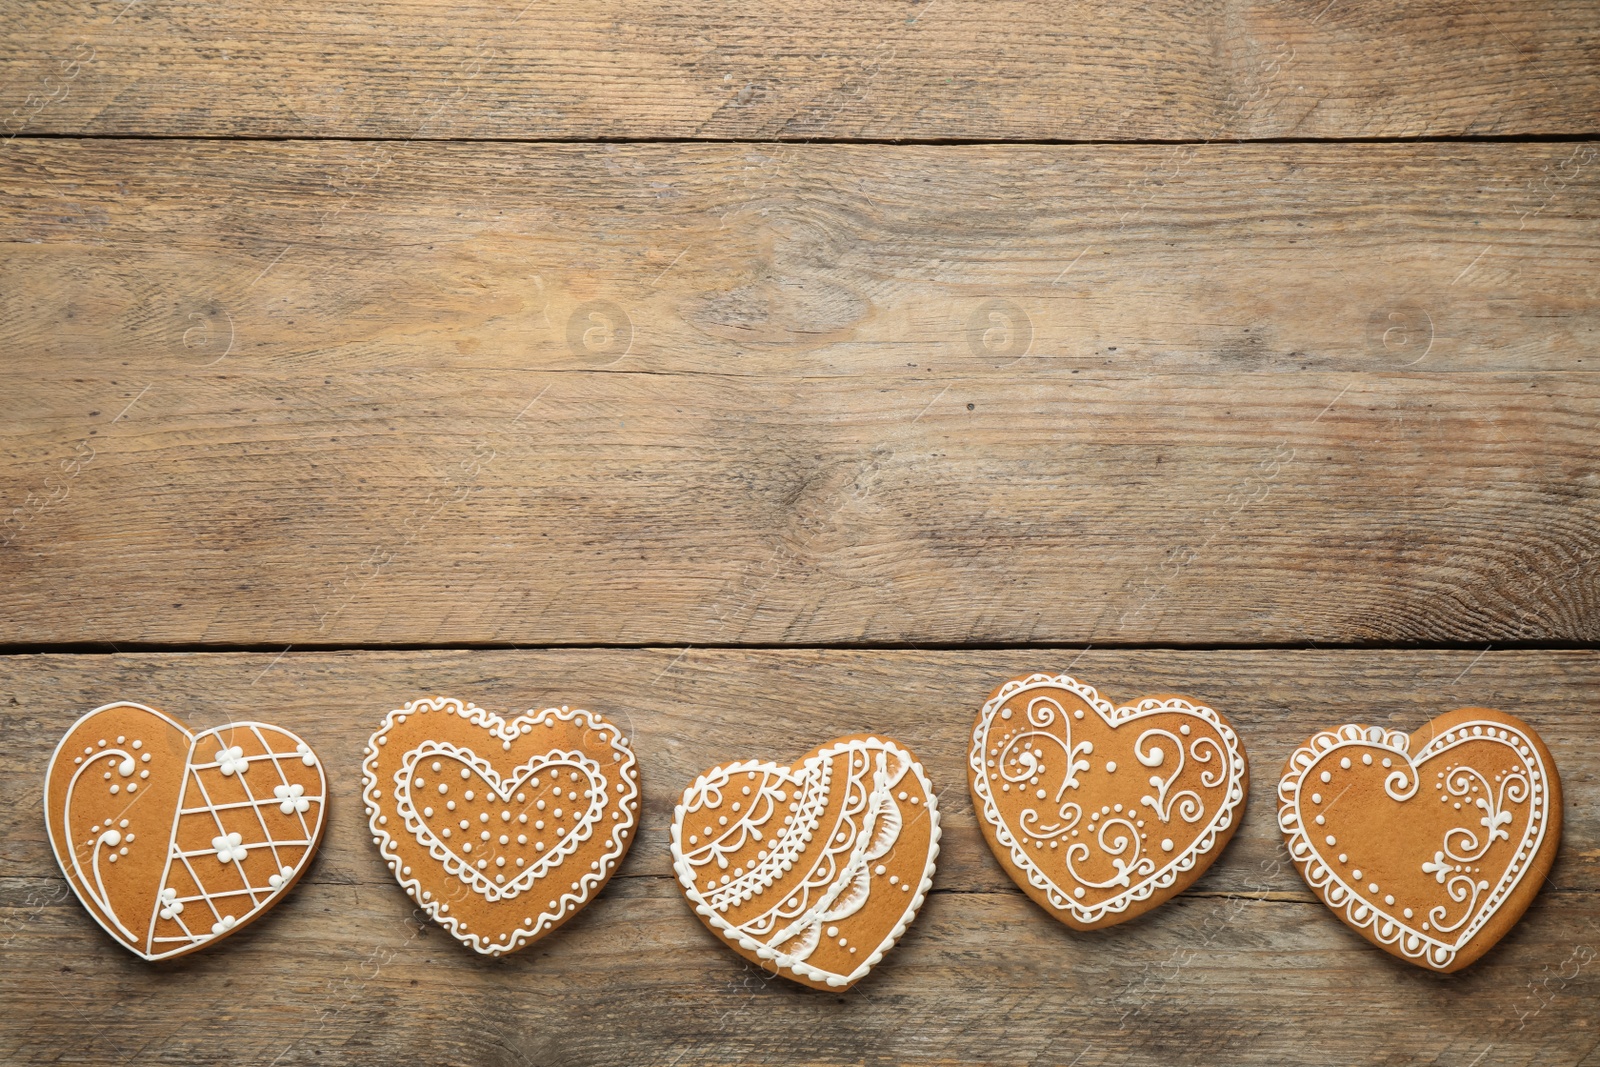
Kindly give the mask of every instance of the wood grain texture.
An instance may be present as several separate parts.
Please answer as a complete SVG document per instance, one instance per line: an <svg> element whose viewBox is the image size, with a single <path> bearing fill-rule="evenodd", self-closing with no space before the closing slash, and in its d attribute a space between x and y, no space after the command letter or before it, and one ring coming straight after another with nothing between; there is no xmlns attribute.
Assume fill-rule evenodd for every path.
<svg viewBox="0 0 1600 1067"><path fill-rule="evenodd" d="M1300 0L1189 5L1036 4L1020 0L874 0L803 5L705 0L669 5L626 0L447 4L436 0L140 4L121 0L11 0L0 6L9 59L0 77L0 120L6 133L493 139L695 138L765 140L853 139L1170 140L1594 133L1600 108L1600 10L1588 0L1437 2L1433 0Z"/></svg>
<svg viewBox="0 0 1600 1067"><path fill-rule="evenodd" d="M429 1063L556 1064L789 1062L854 1063L1304 1064L1402 1062L1558 1066L1593 1062L1600 968L1600 741L1592 725L1600 656L1592 652L1088 652L1084 653L665 650L13 656L0 663L0 847L1 1059L10 1062L356 1063L395 1059ZM1519 926L1474 968L1446 977L1405 965L1371 948L1313 900L1288 863L1273 822L1276 768L1314 730L1355 719L1409 730L1444 709L1470 703L1497 705L1535 723L1555 755L1567 794L1565 841L1549 882ZM333 780L329 831L317 862L290 900L219 949L153 968L120 951L65 894L37 813L43 763L60 734L83 710L116 697L147 700L204 727L249 712L299 732L318 747ZM560 933L505 961L482 961L417 919L366 838L358 775L361 746L386 709L436 691L507 709L567 700L599 708L630 729L641 763L646 804L638 844L604 895ZM1238 724L1255 770L1245 823L1231 846L1195 888L1139 920L1105 931L1076 935L1041 912L1001 873L980 836L965 790L964 748L974 710L995 681L1027 669L1067 667L1115 698L1177 690L1214 704ZM671 877L666 844L672 803L695 774L729 757L798 755L820 739L862 729L886 731L916 747L940 796L945 834L934 894L906 938L871 977L844 997L764 979L714 940L691 915Z"/></svg>
<svg viewBox="0 0 1600 1067"><path fill-rule="evenodd" d="M15 142L0 164L0 224L9 241L0 271L0 434L0 641L291 644L629 643L1593 641L1600 637L1600 470L1595 342L1600 335L1600 145L1115 147L563 146Z"/></svg>

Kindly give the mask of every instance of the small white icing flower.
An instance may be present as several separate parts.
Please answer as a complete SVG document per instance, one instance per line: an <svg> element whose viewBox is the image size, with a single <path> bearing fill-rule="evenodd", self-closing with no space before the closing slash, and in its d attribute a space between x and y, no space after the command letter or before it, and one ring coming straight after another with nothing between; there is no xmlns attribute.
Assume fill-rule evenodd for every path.
<svg viewBox="0 0 1600 1067"><path fill-rule="evenodd" d="M286 865L281 868L280 872L269 876L269 884L273 890L281 888L294 874L294 868Z"/></svg>
<svg viewBox="0 0 1600 1067"><path fill-rule="evenodd" d="M1452 864L1445 861L1445 857L1443 851L1436 851L1433 861L1425 861L1422 865L1422 870L1426 873L1435 874L1437 883L1445 883L1447 873L1452 870Z"/></svg>
<svg viewBox="0 0 1600 1067"><path fill-rule="evenodd" d="M242 861L247 855L247 849L243 846L241 833L235 832L213 838L212 843L219 861L223 863Z"/></svg>
<svg viewBox="0 0 1600 1067"><path fill-rule="evenodd" d="M287 815L306 812L309 808L310 800L304 797L304 786L298 783L293 784L281 784L275 787L274 794L276 798L282 802L279 806L281 812Z"/></svg>
<svg viewBox="0 0 1600 1067"><path fill-rule="evenodd" d="M231 915L226 915L220 920L212 925L211 932L215 936L233 928L236 923L235 917Z"/></svg>
<svg viewBox="0 0 1600 1067"><path fill-rule="evenodd" d="M300 757L303 764L307 766L313 766L316 762L316 757L305 741L298 742L296 752Z"/></svg>
<svg viewBox="0 0 1600 1067"><path fill-rule="evenodd" d="M177 915L182 913L184 909L184 903L176 899L176 889L168 887L161 892L161 901L160 918L167 920L171 920Z"/></svg>
<svg viewBox="0 0 1600 1067"><path fill-rule="evenodd" d="M243 747L235 746L233 747L224 747L217 752L214 758L220 772L225 776L231 776L236 773L243 774L248 770L248 762L244 757Z"/></svg>

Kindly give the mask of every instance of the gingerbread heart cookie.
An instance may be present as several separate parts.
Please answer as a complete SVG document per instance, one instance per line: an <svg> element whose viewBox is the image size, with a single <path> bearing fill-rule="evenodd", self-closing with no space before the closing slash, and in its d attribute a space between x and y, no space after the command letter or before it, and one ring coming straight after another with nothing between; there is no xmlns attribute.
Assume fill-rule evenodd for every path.
<svg viewBox="0 0 1600 1067"><path fill-rule="evenodd" d="M1440 716L1412 734L1372 726L1347 725L1318 733L1289 757L1278 790L1278 821L1292 858L1308 885L1345 924L1393 956L1435 971L1453 972L1477 960L1515 924L1540 888L1558 850L1562 813L1560 785L1552 757L1533 728L1509 714L1488 709L1464 708Z"/></svg>
<svg viewBox="0 0 1600 1067"><path fill-rule="evenodd" d="M1154 908L1195 881L1222 851L1237 828L1248 786L1246 758L1236 730L1216 711L1178 697L1148 697L1119 708L1070 676L1039 673L1008 680L996 690L977 715L969 753L969 784L984 835L1004 868L1032 899L1074 929L1088 929L1114 925Z"/></svg>
<svg viewBox="0 0 1600 1067"><path fill-rule="evenodd" d="M860 734L828 742L790 765L751 760L719 766L698 777L676 808L670 846L681 887L700 919L744 958L802 984L819 989L844 990L863 978L898 941L917 913L931 884L941 839L936 799L921 766L909 751L891 740Z"/></svg>
<svg viewBox="0 0 1600 1067"><path fill-rule="evenodd" d="M159 710L132 703L112 703L85 714L65 733L48 766L44 794L46 829L57 860L78 899L103 928L133 953L147 960L169 959L205 947L248 925L278 903L304 873L320 841L325 823L326 782L318 759L307 744L289 731L258 722L237 722L195 734Z"/></svg>
<svg viewBox="0 0 1600 1067"><path fill-rule="evenodd" d="M631 845L639 808L639 777L634 754L619 728L597 713L562 705L508 719L458 700L438 697L414 701L388 714L368 745L364 768L364 795L374 841L403 888L458 940L480 953L497 956L522 948L564 924L595 897L614 874Z"/></svg>

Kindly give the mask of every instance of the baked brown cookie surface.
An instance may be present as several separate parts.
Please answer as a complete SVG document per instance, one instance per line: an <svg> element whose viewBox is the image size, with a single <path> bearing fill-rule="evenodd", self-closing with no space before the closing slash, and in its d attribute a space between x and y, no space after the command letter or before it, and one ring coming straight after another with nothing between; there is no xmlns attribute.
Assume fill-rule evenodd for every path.
<svg viewBox="0 0 1600 1067"><path fill-rule="evenodd" d="M179 721L154 708L121 701L95 709L76 721L59 743L47 771L43 800L48 836L62 870L81 903L112 937L144 960L167 959L208 947L252 922L281 901L306 870L324 832L327 790L322 765L309 746L289 731L261 722L237 722L193 734Z"/></svg>
<svg viewBox="0 0 1600 1067"><path fill-rule="evenodd" d="M1237 733L1220 713L1177 696L1153 696L1120 708L1071 676L1037 673L1008 680L995 691L976 716L969 751L969 786L982 829L997 859L1018 885L1053 916L1078 930L1110 926L1144 913L1185 889L1206 870L1236 832L1248 787L1247 759Z"/></svg>
<svg viewBox="0 0 1600 1067"><path fill-rule="evenodd" d="M1552 757L1533 727L1502 711L1466 707L1440 716L1411 734L1374 726L1348 725L1316 734L1288 758L1278 789L1278 821L1293 860L1310 887L1344 923L1389 954L1429 969L1448 973L1467 966L1488 951L1520 918L1541 886L1558 849L1562 817L1560 784Z"/></svg>
<svg viewBox="0 0 1600 1067"><path fill-rule="evenodd" d="M931 885L941 838L936 798L919 762L896 741L856 734L828 742L790 764L753 760L716 766L691 784L675 811L670 845L681 888L700 919L736 952L760 967L814 988L841 990L864 978L901 937L915 917Z"/></svg>
<svg viewBox="0 0 1600 1067"><path fill-rule="evenodd" d="M517 951L561 926L595 898L615 872L632 843L639 807L639 780L635 757L621 731L597 712L556 706L507 719L460 700L437 697L414 701L390 713L369 741L364 766L364 793L373 840L400 884L425 911L463 944L487 956Z"/></svg>

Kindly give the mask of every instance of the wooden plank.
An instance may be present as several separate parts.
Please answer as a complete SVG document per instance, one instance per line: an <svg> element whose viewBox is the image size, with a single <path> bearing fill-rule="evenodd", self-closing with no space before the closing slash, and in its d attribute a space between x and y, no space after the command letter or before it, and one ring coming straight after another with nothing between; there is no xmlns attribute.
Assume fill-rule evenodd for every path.
<svg viewBox="0 0 1600 1067"><path fill-rule="evenodd" d="M1587 0L1447 4L1434 0L1298 0L1277 4L1233 2L1184 7L933 0L784 5L765 0L663 4L609 0L577 7L557 2L448 4L425 0L211 4L10 0L0 8L9 54L0 82L5 133L491 139L829 139L1172 140L1594 133L1600 108L1600 9Z"/></svg>
<svg viewBox="0 0 1600 1067"><path fill-rule="evenodd" d="M4 164L0 220L10 240L0 276L0 483L6 487L0 567L0 641L274 644L596 643L1592 641L1600 637L1594 337L1600 325L1600 145L949 148L945 147L531 146L16 142Z"/></svg>
<svg viewBox="0 0 1600 1067"><path fill-rule="evenodd" d="M377 1061L530 1063L747 1062L781 1055L816 1062L1167 1064L1191 1060L1278 1065L1399 1061L1571 1065L1593 1053L1600 935L1600 738L1593 729L1600 656L1592 652L1038 652L700 651L630 650L29 656L0 659L0 840L5 862L0 881L0 1057L13 1064L71 1061L344 1063ZM1499 948L1459 976L1431 975L1372 950L1309 896L1278 845L1271 795L1280 761L1313 730L1353 719L1406 728L1468 702L1502 706L1537 724L1559 764L1568 801L1563 849L1545 891ZM222 949L151 968L116 948L65 896L37 814L44 759L78 713L111 698L139 698L208 725L249 711L311 738L334 775L329 834L314 868L289 901ZM357 773L363 739L387 707L429 691L451 693L503 709L563 699L602 708L627 725L641 759L646 805L638 844L603 897L559 934L506 961L481 961L414 917L364 834ZM996 681L1021 670L1067 666L1119 699L1153 691L1182 691L1221 707L1240 728L1255 770L1246 818L1235 842L1194 889L1137 922L1077 936L1044 915L1003 877L978 832L965 788L964 739L976 706ZM676 793L701 769L733 756L794 756L821 738L862 729L885 730L916 749L941 795L945 839L933 895L908 937L869 980L840 997L767 981L713 941L684 905L670 876L666 833Z"/></svg>

